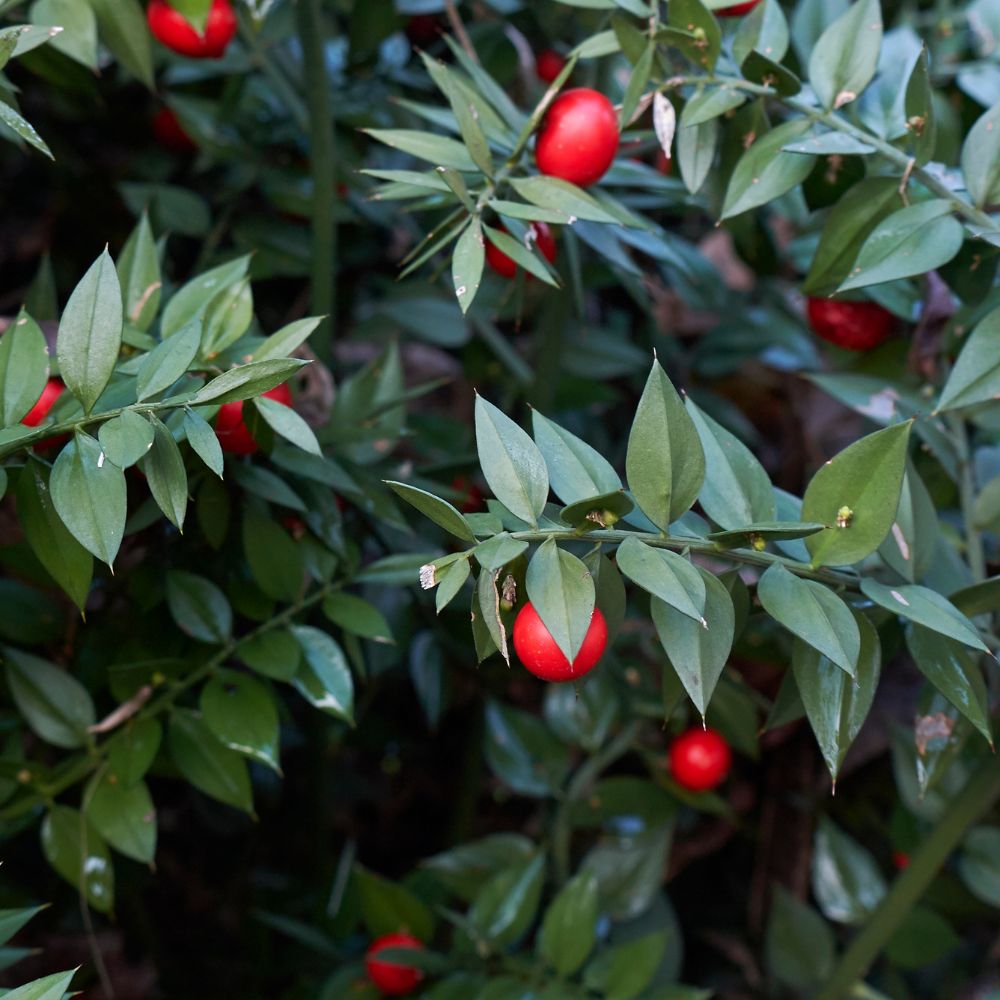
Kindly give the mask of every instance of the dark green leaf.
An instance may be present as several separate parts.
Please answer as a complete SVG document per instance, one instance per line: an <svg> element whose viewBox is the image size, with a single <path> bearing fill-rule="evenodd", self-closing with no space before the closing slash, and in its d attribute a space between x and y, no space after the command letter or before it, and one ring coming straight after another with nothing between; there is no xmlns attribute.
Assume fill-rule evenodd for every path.
<svg viewBox="0 0 1000 1000"><path fill-rule="evenodd" d="M382 612L369 602L355 595L340 591L333 591L323 601L323 613L331 622L356 635L382 643L394 643L392 631Z"/></svg>
<svg viewBox="0 0 1000 1000"><path fill-rule="evenodd" d="M988 652L988 648L983 642L974 624L944 597L929 588L917 585L886 586L871 579L864 579L861 584L862 592L875 603L895 614L944 636L950 637L965 645Z"/></svg>
<svg viewBox="0 0 1000 1000"><path fill-rule="evenodd" d="M813 89L822 105L828 109L841 107L857 99L875 75L882 41L882 18L879 0L859 0L826 28L815 44L810 57L808 75Z"/></svg>
<svg viewBox="0 0 1000 1000"><path fill-rule="evenodd" d="M529 598L560 650L571 664L575 661L589 629L595 604L595 584L585 565L576 557L558 547L554 539L550 537L537 549L528 566L526 577L526 587Z"/></svg>
<svg viewBox="0 0 1000 1000"><path fill-rule="evenodd" d="M833 968L835 956L835 941L831 929L814 910L797 900L781 886L775 885L765 944L767 964L771 972L780 982L799 990L806 990L819 985L828 977Z"/></svg>
<svg viewBox="0 0 1000 1000"><path fill-rule="evenodd" d="M538 944L539 952L561 977L571 975L581 967L594 945L598 912L598 888L596 880L591 874L581 874L566 884L546 910L543 920Z"/></svg>
<svg viewBox="0 0 1000 1000"><path fill-rule="evenodd" d="M280 773L279 758L279 721L277 708L271 692L260 682L247 675L228 670L219 672L208 681L202 690L199 703L205 725L223 745L252 760L265 765Z"/></svg>
<svg viewBox="0 0 1000 1000"><path fill-rule="evenodd" d="M483 886L469 910L468 919L477 934L496 947L504 947L522 936L533 921L540 902L545 873L545 855L539 854L529 860L501 871Z"/></svg>
<svg viewBox="0 0 1000 1000"><path fill-rule="evenodd" d="M118 782L113 774L105 774L89 786L84 798L87 816L93 826L110 845L121 853L142 863L151 864L155 855L157 834L156 813L147 785L141 781L128 785Z"/></svg>
<svg viewBox="0 0 1000 1000"><path fill-rule="evenodd" d="M491 700L486 707L486 722L485 755L490 767L499 778L520 794L544 799L558 791L569 769L569 752L536 717Z"/></svg>
<svg viewBox="0 0 1000 1000"><path fill-rule="evenodd" d="M325 632L310 626L293 626L290 630L300 646L304 659L293 681L294 686L313 706L335 717L353 724L354 693L353 682L346 658L339 645Z"/></svg>
<svg viewBox="0 0 1000 1000"><path fill-rule="evenodd" d="M198 641L217 644L225 643L230 637L232 629L232 611L224 594L213 582L202 576L178 570L167 572L166 581L167 602L172 616L181 630Z"/></svg>
<svg viewBox="0 0 1000 1000"><path fill-rule="evenodd" d="M150 413L148 418L154 429L153 446L139 463L147 479L152 496L164 514L178 529L183 530L188 498L188 483L183 458L171 432L154 414Z"/></svg>
<svg viewBox="0 0 1000 1000"><path fill-rule="evenodd" d="M977 120L966 136L961 155L961 165L968 192L977 206L982 206L1000 201L1000 102L996 103Z"/></svg>
<svg viewBox="0 0 1000 1000"><path fill-rule="evenodd" d="M41 827L41 840L43 852L48 862L59 875L79 890L89 906L102 913L111 912L114 902L114 872L108 847L93 825L78 811L65 806L55 805L47 813Z"/></svg>
<svg viewBox="0 0 1000 1000"><path fill-rule="evenodd" d="M127 410L118 416L102 424L98 436L99 442L109 460L121 469L125 469L135 464L146 455L153 444L155 433L151 423L141 415L131 410Z"/></svg>
<svg viewBox="0 0 1000 1000"><path fill-rule="evenodd" d="M704 581L698 569L682 556L668 550L654 548L634 537L629 537L619 547L616 554L616 562L619 570L639 586L687 617L704 626L705 622L706 590Z"/></svg>
<svg viewBox="0 0 1000 1000"><path fill-rule="evenodd" d="M248 812L252 811L252 792L247 766L241 755L223 745L211 732L199 714L186 709L177 709L171 716L169 728L169 744L171 755L179 770L190 783L207 795L235 808Z"/></svg>
<svg viewBox="0 0 1000 1000"><path fill-rule="evenodd" d="M842 831L826 817L822 817L815 836L812 860L812 889L822 912L830 920L850 925L863 924L879 904L886 893L886 886L876 863L870 852Z"/></svg>
<svg viewBox="0 0 1000 1000"><path fill-rule="evenodd" d="M435 523L453 535L465 541L475 541L475 537L464 517L452 504L427 492L400 482L386 481L387 485L398 495Z"/></svg>
<svg viewBox="0 0 1000 1000"><path fill-rule="evenodd" d="M299 369L309 363L295 359L274 359L254 362L236 367L215 378L198 391L190 402L194 405L240 401L262 394L284 383Z"/></svg>
<svg viewBox="0 0 1000 1000"><path fill-rule="evenodd" d="M374 938L385 935L403 932L411 934L419 940L429 941L434 932L434 916L425 904L405 887L375 874L359 866L355 866L353 875L357 888L362 917L369 934Z"/></svg>
<svg viewBox="0 0 1000 1000"><path fill-rule="evenodd" d="M157 314L162 290L158 252L146 211L143 212L138 223L121 251L117 265L117 271L122 292L125 317L130 324L141 331L148 330Z"/></svg>
<svg viewBox="0 0 1000 1000"><path fill-rule="evenodd" d="M138 401L144 401L171 387L189 368L198 355L202 334L202 323L198 320L193 320L183 326L170 337L161 342L146 356L137 374L136 388Z"/></svg>
<svg viewBox="0 0 1000 1000"><path fill-rule="evenodd" d="M0 339L0 423L4 427L14 426L28 413L39 399L46 385L49 373L49 363L45 338L38 324L22 309L17 318Z"/></svg>

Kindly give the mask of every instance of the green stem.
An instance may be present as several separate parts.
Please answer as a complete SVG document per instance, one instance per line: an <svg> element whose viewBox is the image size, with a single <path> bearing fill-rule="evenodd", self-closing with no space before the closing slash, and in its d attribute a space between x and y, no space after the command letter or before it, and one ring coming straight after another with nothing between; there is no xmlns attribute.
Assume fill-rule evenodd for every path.
<svg viewBox="0 0 1000 1000"><path fill-rule="evenodd" d="M604 770L628 752L634 744L641 728L640 720L633 720L623 728L617 737L580 767L570 782L557 810L552 837L552 850L558 884L563 885L570 878L570 851L572 832L572 808Z"/></svg>
<svg viewBox="0 0 1000 1000"><path fill-rule="evenodd" d="M826 111L792 97L782 95L772 88L733 77L720 77L716 76L698 77L677 76L664 81L659 90L665 90L684 85L710 85L723 86L774 99L812 120L821 122L830 128L875 148L882 157L901 169L907 181L916 181L938 197L949 202L956 213L963 216L970 222L989 231L997 231L997 223L988 215L960 198L936 177L917 165L913 159L904 152L866 129L856 126L834 111Z"/></svg>
<svg viewBox="0 0 1000 1000"><path fill-rule="evenodd" d="M276 94L281 98L298 127L305 133L309 129L309 114L301 98L284 74L273 61L269 53L261 44L256 32L247 23L242 15L239 19L239 35L250 52L252 61L265 75L274 88Z"/></svg>
<svg viewBox="0 0 1000 1000"><path fill-rule="evenodd" d="M335 141L324 45L326 35L320 0L298 0L297 9L299 39L303 53L309 122L312 182L311 308L314 314L327 317L314 334L312 342L317 354L327 365L332 367L337 258L337 233L334 217L336 183L334 174L335 158Z"/></svg>
<svg viewBox="0 0 1000 1000"><path fill-rule="evenodd" d="M799 576L855 591L860 590L860 577L854 574L821 567L817 568L783 556L746 549L723 549L711 542L697 539L634 531L596 530L581 534L567 530L514 531L511 537L530 542L543 542L552 537L558 540L583 540L611 544L619 544L630 538L637 538L652 547L691 552L737 563L767 567L777 563Z"/></svg>
<svg viewBox="0 0 1000 1000"><path fill-rule="evenodd" d="M986 579L986 567L982 537L977 525L975 512L976 486L965 421L953 413L947 413L945 417L958 457L960 502L966 539L966 556L974 582L981 582Z"/></svg>
<svg viewBox="0 0 1000 1000"><path fill-rule="evenodd" d="M180 695L207 677L236 652L241 646L265 633L289 623L294 617L323 600L329 593L341 587L341 583L327 583L272 617L241 637L232 639L207 661L182 680L174 684L146 704L133 718L138 719L149 718L171 707ZM31 794L19 799L0 811L0 825L16 819L51 801L88 776L104 762L100 747L89 754L69 763L65 771L49 783L37 786Z"/></svg>
<svg viewBox="0 0 1000 1000"><path fill-rule="evenodd" d="M849 996L917 902L923 895L952 851L956 848L968 829L1000 798L1000 761L992 755L985 759L971 780L949 804L941 820L911 859L910 865L898 876L889 892L844 953L816 1000L840 1000Z"/></svg>

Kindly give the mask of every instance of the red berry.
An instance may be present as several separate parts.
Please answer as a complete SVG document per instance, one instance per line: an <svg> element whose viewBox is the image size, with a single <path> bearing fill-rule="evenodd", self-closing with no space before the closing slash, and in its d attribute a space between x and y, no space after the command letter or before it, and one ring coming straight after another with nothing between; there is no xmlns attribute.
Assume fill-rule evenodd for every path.
<svg viewBox="0 0 1000 1000"><path fill-rule="evenodd" d="M565 92L553 101L542 122L536 144L536 160L541 173L561 178L582 187L586 187L596 182L607 172L615 157L619 143L618 121L613 105L603 94L588 88L576 88Z"/></svg>
<svg viewBox="0 0 1000 1000"><path fill-rule="evenodd" d="M675 780L681 787L691 791L707 791L715 788L724 780L730 770L732 758L730 747L724 738L714 730L691 729L679 736L672 744L669 751L670 769Z"/></svg>
<svg viewBox="0 0 1000 1000"><path fill-rule="evenodd" d="M152 130L157 140L165 147L180 152L192 152L198 149L196 145L181 125L174 111L168 107L162 107L154 116L152 122Z"/></svg>
<svg viewBox="0 0 1000 1000"><path fill-rule="evenodd" d="M452 481L452 488L459 493L464 494L464 498L460 503L459 509L464 513L471 513L479 511L484 499L484 495L478 484L474 483L466 474L457 474Z"/></svg>
<svg viewBox="0 0 1000 1000"><path fill-rule="evenodd" d="M655 166L658 171L665 176L669 176L672 172L672 158L661 150L657 154Z"/></svg>
<svg viewBox="0 0 1000 1000"><path fill-rule="evenodd" d="M65 390L65 386L60 378L49 378L38 400L21 421L23 425L30 427L36 427L43 423L56 402ZM35 443L34 448L41 451L57 445L66 440L66 435L58 435Z"/></svg>
<svg viewBox="0 0 1000 1000"><path fill-rule="evenodd" d="M566 64L566 59L553 49L545 49L538 53L536 60L536 73L540 80L547 83L551 83L559 76Z"/></svg>
<svg viewBox="0 0 1000 1000"><path fill-rule="evenodd" d="M892 855L892 863L897 870L904 870L910 865L910 857L906 852L900 851L894 851Z"/></svg>
<svg viewBox="0 0 1000 1000"><path fill-rule="evenodd" d="M216 435L224 452L240 455L250 455L258 451L259 447L243 420L243 400L224 404L220 407L215 426ZM285 406L292 406L291 392L287 384L282 384L262 395L271 399Z"/></svg>
<svg viewBox="0 0 1000 1000"><path fill-rule="evenodd" d="M880 305L867 300L856 301L809 298L807 302L807 313L810 324L817 335L827 341L848 350L863 351L876 347L890 336L895 325L895 317Z"/></svg>
<svg viewBox="0 0 1000 1000"><path fill-rule="evenodd" d="M423 973L420 969L376 958L377 954L384 949L405 949L422 950L424 946L417 938L405 933L396 933L383 936L375 940L366 953L365 964L368 977L375 986L386 996L404 996L412 993L423 979Z"/></svg>
<svg viewBox="0 0 1000 1000"><path fill-rule="evenodd" d="M571 665L542 621L532 604L527 602L517 615L513 628L513 645L518 657L529 672L543 680L554 682L562 682L580 679L593 669L604 653L607 643L607 625L602 612L595 606L588 631L579 652Z"/></svg>
<svg viewBox="0 0 1000 1000"><path fill-rule="evenodd" d="M736 4L715 10L714 12L716 16L727 17L738 17L750 12L757 6L760 0L748 0L750 1Z"/></svg>
<svg viewBox="0 0 1000 1000"><path fill-rule="evenodd" d="M434 42L442 32L442 27L438 17L432 14L413 15L408 19L405 29L405 34L414 46L428 45Z"/></svg>
<svg viewBox="0 0 1000 1000"><path fill-rule="evenodd" d="M229 0L213 0L205 25L204 33L200 34L188 20L165 0L150 0L147 10L147 22L152 35L164 46L179 54L198 59L217 58L222 56L237 31L237 19Z"/></svg>
<svg viewBox="0 0 1000 1000"><path fill-rule="evenodd" d="M532 222L528 228L533 237L537 248L548 262L553 263L556 257L556 242L549 226L542 222ZM503 277L511 279L517 274L517 264L506 254L491 242L487 242L485 251L487 264L497 273ZM507 229L501 225L500 230L507 233Z"/></svg>

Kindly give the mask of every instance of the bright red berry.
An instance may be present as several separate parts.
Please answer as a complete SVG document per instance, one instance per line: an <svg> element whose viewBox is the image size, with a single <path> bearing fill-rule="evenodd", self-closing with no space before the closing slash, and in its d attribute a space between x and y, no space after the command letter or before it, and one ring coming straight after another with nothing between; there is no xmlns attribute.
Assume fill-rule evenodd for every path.
<svg viewBox="0 0 1000 1000"><path fill-rule="evenodd" d="M715 788L724 780L730 770L732 758L730 747L724 738L714 730L692 729L679 736L671 745L669 752L670 769L675 781L682 787L690 791L707 791Z"/></svg>
<svg viewBox="0 0 1000 1000"><path fill-rule="evenodd" d="M819 298L808 298L807 303L807 313L810 324L819 337L842 348L857 351L869 350L879 345L890 336L895 325L895 317L881 306L868 300L854 301Z"/></svg>
<svg viewBox="0 0 1000 1000"><path fill-rule="evenodd" d="M259 447L243 420L243 401L224 403L220 408L215 425L215 432L223 451L238 455L250 455L258 451ZM262 394L264 396L286 406L292 407L292 397L288 384L283 384Z"/></svg>
<svg viewBox="0 0 1000 1000"><path fill-rule="evenodd" d="M538 53L536 60L536 73L540 80L547 83L552 83L559 75L566 65L566 59L559 53L552 49L545 49Z"/></svg>
<svg viewBox="0 0 1000 1000"><path fill-rule="evenodd" d="M152 131L157 140L165 147L178 152L192 152L197 150L197 146L181 125L174 111L168 107L162 107L154 116L152 120Z"/></svg>
<svg viewBox="0 0 1000 1000"><path fill-rule="evenodd" d="M486 261L493 270L504 278L512 279L516 275L518 267L515 261L492 243L488 241L485 248ZM542 222L532 222L529 227L537 248L548 262L553 263L556 257L556 242L549 226ZM506 228L501 226L501 231L506 232Z"/></svg>
<svg viewBox="0 0 1000 1000"><path fill-rule="evenodd" d="M586 187L596 182L607 172L615 157L619 143L618 121L613 105L603 94L588 88L576 88L565 92L554 100L542 121L536 144L536 160L541 173L561 178L582 187Z"/></svg>
<svg viewBox="0 0 1000 1000"><path fill-rule="evenodd" d="M529 672L543 680L553 682L562 682L580 679L593 669L604 653L607 643L607 628L606 621L601 611L595 607L588 630L579 652L571 665L531 603L526 603L517 616L513 628L513 645L519 659Z"/></svg>
<svg viewBox="0 0 1000 1000"><path fill-rule="evenodd" d="M205 25L204 33L199 33L191 23L165 0L150 0L147 10L147 22L152 35L162 44L173 51L191 58L204 59L221 57L236 33L237 19L229 0L213 0Z"/></svg>
<svg viewBox="0 0 1000 1000"><path fill-rule="evenodd" d="M748 2L739 3L715 10L716 16L727 17L738 17L750 12L757 6L760 0L748 0Z"/></svg>
<svg viewBox="0 0 1000 1000"><path fill-rule="evenodd" d="M405 933L396 933L383 936L375 940L366 953L365 963L368 978L385 996L403 996L413 993L423 978L423 971L417 968L377 958L378 953L385 949L405 949L422 950L424 946L417 938Z"/></svg>
<svg viewBox="0 0 1000 1000"><path fill-rule="evenodd" d="M36 427L43 423L58 399L65 390L65 386L60 378L49 378L39 398L22 420L22 424L29 427ZM38 450L45 450L61 443L67 439L65 435L45 439L35 444L34 448Z"/></svg>

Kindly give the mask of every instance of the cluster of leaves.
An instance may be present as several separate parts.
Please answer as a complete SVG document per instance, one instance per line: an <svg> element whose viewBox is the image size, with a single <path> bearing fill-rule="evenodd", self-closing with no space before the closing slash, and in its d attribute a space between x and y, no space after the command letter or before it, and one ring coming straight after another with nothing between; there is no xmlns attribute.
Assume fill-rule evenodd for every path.
<svg viewBox="0 0 1000 1000"><path fill-rule="evenodd" d="M30 950L8 946L11 938L45 907L26 908L0 910L0 966L5 969L10 967L30 954ZM76 970L71 970L37 979L15 989L3 991L2 995L12 1000L62 1000L70 995L70 986Z"/></svg>

